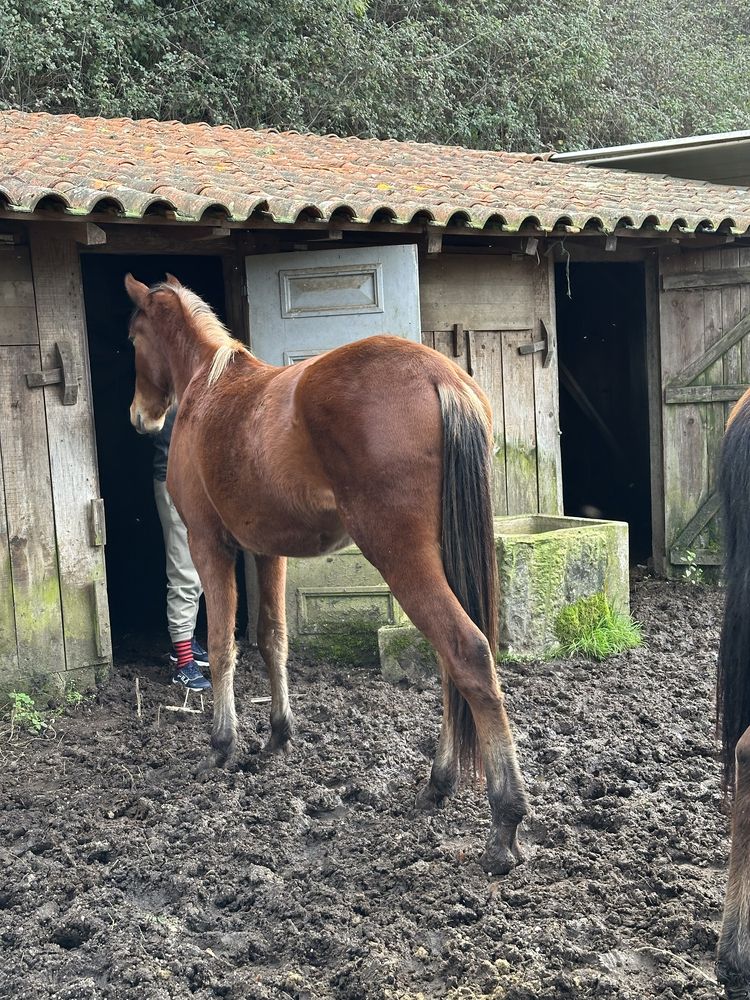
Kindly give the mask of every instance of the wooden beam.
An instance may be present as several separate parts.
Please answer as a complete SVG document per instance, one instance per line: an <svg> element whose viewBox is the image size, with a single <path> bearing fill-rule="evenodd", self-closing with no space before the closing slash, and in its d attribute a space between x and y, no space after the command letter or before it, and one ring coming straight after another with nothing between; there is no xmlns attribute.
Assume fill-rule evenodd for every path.
<svg viewBox="0 0 750 1000"><path fill-rule="evenodd" d="M49 463L52 485L52 506L57 533L57 557L65 632L66 670L80 670L104 661L111 662L111 647L106 620L101 619L96 603L97 587L106 579L103 548L90 545L91 531L89 515L91 501L99 498L98 476L87 338L78 246L72 232L62 227L30 227L30 241L40 339L42 370L59 367L57 344L68 344L79 381L76 405L65 405L59 387L54 385L37 392L26 390L28 396L43 401L49 438Z"/></svg>
<svg viewBox="0 0 750 1000"><path fill-rule="evenodd" d="M736 401L745 393L750 386L743 384L735 384L731 385L706 385L680 386L667 386L664 391L664 400L666 405L724 402Z"/></svg>
<svg viewBox="0 0 750 1000"><path fill-rule="evenodd" d="M702 550L700 561L697 557L698 553L694 552L692 544L705 528L718 511L720 506L720 498L718 492L714 492L699 509L694 516L677 536L670 550L670 558L672 563L678 565L687 565L693 561L686 555L689 550L696 556L695 562L705 565L717 565L722 561L717 553L708 553L712 558L706 558L707 553Z"/></svg>
<svg viewBox="0 0 750 1000"><path fill-rule="evenodd" d="M582 411L592 422L597 428L610 450L622 467L627 467L628 460L610 429L595 407L588 398L584 391L567 367L559 361L559 374L560 384L565 386L573 399Z"/></svg>
<svg viewBox="0 0 750 1000"><path fill-rule="evenodd" d="M705 270L701 272L667 275L662 275L662 287L664 291L679 289L701 289L709 287L719 287L731 285L750 284L750 267L740 267L727 269Z"/></svg>
<svg viewBox="0 0 750 1000"><path fill-rule="evenodd" d="M75 241L82 246L97 246L106 244L107 240L106 232L99 226L90 222L82 222L77 224L73 233Z"/></svg>
<svg viewBox="0 0 750 1000"><path fill-rule="evenodd" d="M432 257L441 253L443 245L443 231L433 229L428 227L426 231L426 252L428 256Z"/></svg>
<svg viewBox="0 0 750 1000"><path fill-rule="evenodd" d="M647 253L644 268L646 332L646 353L651 500L652 555L654 572L657 576L666 577L668 572L666 534L664 481L663 426L661 392L662 380L661 374L659 304L659 258L656 252Z"/></svg>
<svg viewBox="0 0 750 1000"><path fill-rule="evenodd" d="M692 382L731 348L746 336L750 331L750 313L725 333L698 358L686 367L670 380L667 388L689 387Z"/></svg>

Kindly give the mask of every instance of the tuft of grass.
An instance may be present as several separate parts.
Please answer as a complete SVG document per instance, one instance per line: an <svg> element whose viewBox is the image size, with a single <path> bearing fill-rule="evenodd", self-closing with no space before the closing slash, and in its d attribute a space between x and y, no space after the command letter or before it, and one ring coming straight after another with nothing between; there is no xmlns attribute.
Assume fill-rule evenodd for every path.
<svg viewBox="0 0 750 1000"><path fill-rule="evenodd" d="M636 648L642 644L642 633L640 625L629 616L613 609L604 593L598 593L566 607L560 612L555 623L555 633L564 655L584 655L599 661L628 649Z"/></svg>

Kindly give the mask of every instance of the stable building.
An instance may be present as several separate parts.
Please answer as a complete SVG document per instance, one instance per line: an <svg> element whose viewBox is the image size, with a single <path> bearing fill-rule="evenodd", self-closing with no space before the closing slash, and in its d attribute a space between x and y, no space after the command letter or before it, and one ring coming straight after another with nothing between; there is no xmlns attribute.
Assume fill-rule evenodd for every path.
<svg viewBox="0 0 750 1000"><path fill-rule="evenodd" d="M159 625L164 617L161 540L151 492L150 445L128 425L134 366L126 331L131 307L121 283L128 270L149 284L172 272L204 298L258 356L275 364L290 364L353 339L385 331L423 341L469 370L487 393L495 411L495 512L597 514L630 522L633 557L666 574L720 562L714 468L728 408L750 381L750 189L554 160L548 156L164 122L57 116L0 111L0 614L0 685L49 679L84 687L111 663L112 636Z"/></svg>

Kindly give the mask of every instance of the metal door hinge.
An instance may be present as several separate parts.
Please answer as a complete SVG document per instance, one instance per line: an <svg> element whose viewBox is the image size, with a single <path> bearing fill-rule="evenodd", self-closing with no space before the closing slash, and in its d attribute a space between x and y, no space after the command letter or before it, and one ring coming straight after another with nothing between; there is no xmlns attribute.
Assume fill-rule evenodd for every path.
<svg viewBox="0 0 750 1000"><path fill-rule="evenodd" d="M62 405L74 405L77 401L79 388L76 367L73 357L72 347L68 341L55 342L55 347L60 367L26 374L27 387L31 388L46 386L63 383Z"/></svg>
<svg viewBox="0 0 750 1000"><path fill-rule="evenodd" d="M91 499L89 509L91 540L92 547L100 547L106 545L106 528L104 502L102 498Z"/></svg>

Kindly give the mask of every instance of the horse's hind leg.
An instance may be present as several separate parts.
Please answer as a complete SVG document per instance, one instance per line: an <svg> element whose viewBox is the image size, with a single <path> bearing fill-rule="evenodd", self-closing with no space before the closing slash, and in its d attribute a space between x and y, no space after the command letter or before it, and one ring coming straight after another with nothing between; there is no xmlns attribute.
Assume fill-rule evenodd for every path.
<svg viewBox="0 0 750 1000"><path fill-rule="evenodd" d="M392 555L368 552L368 557L377 565L396 598L412 622L426 637L436 651L442 667L444 691L444 711L450 721L443 727L436 760L428 786L420 795L420 802L440 801L451 789L455 776L454 768L462 746L476 736L486 779L492 820L490 834L480 864L492 874L506 874L520 859L516 830L528 809L525 792L493 657L487 639L466 613L447 584L438 550L428 543L420 547L416 529L402 535L413 540L408 559L397 560L395 546ZM452 737L454 753L448 751Z"/></svg>
<svg viewBox="0 0 750 1000"><path fill-rule="evenodd" d="M722 926L717 955L717 977L724 986L729 1000L746 1000L750 995L750 729L747 729L737 744L736 753L736 791L733 809L732 834L728 878Z"/></svg>
<svg viewBox="0 0 750 1000"><path fill-rule="evenodd" d="M286 662L288 653L285 601L286 559L282 557L256 557L257 574L259 591L258 645L269 674L272 701L271 712L271 735L264 749L271 751L282 749L293 735L293 719L289 705Z"/></svg>
<svg viewBox="0 0 750 1000"><path fill-rule="evenodd" d="M213 693L213 720L211 742L212 752L203 762L199 770L204 771L224 764L235 750L237 726L234 692L234 674L236 662L236 648L234 638L237 603L235 568L237 551L226 542L218 532L205 531L200 533L190 532L189 539L191 554L204 589L208 626L208 647Z"/></svg>

